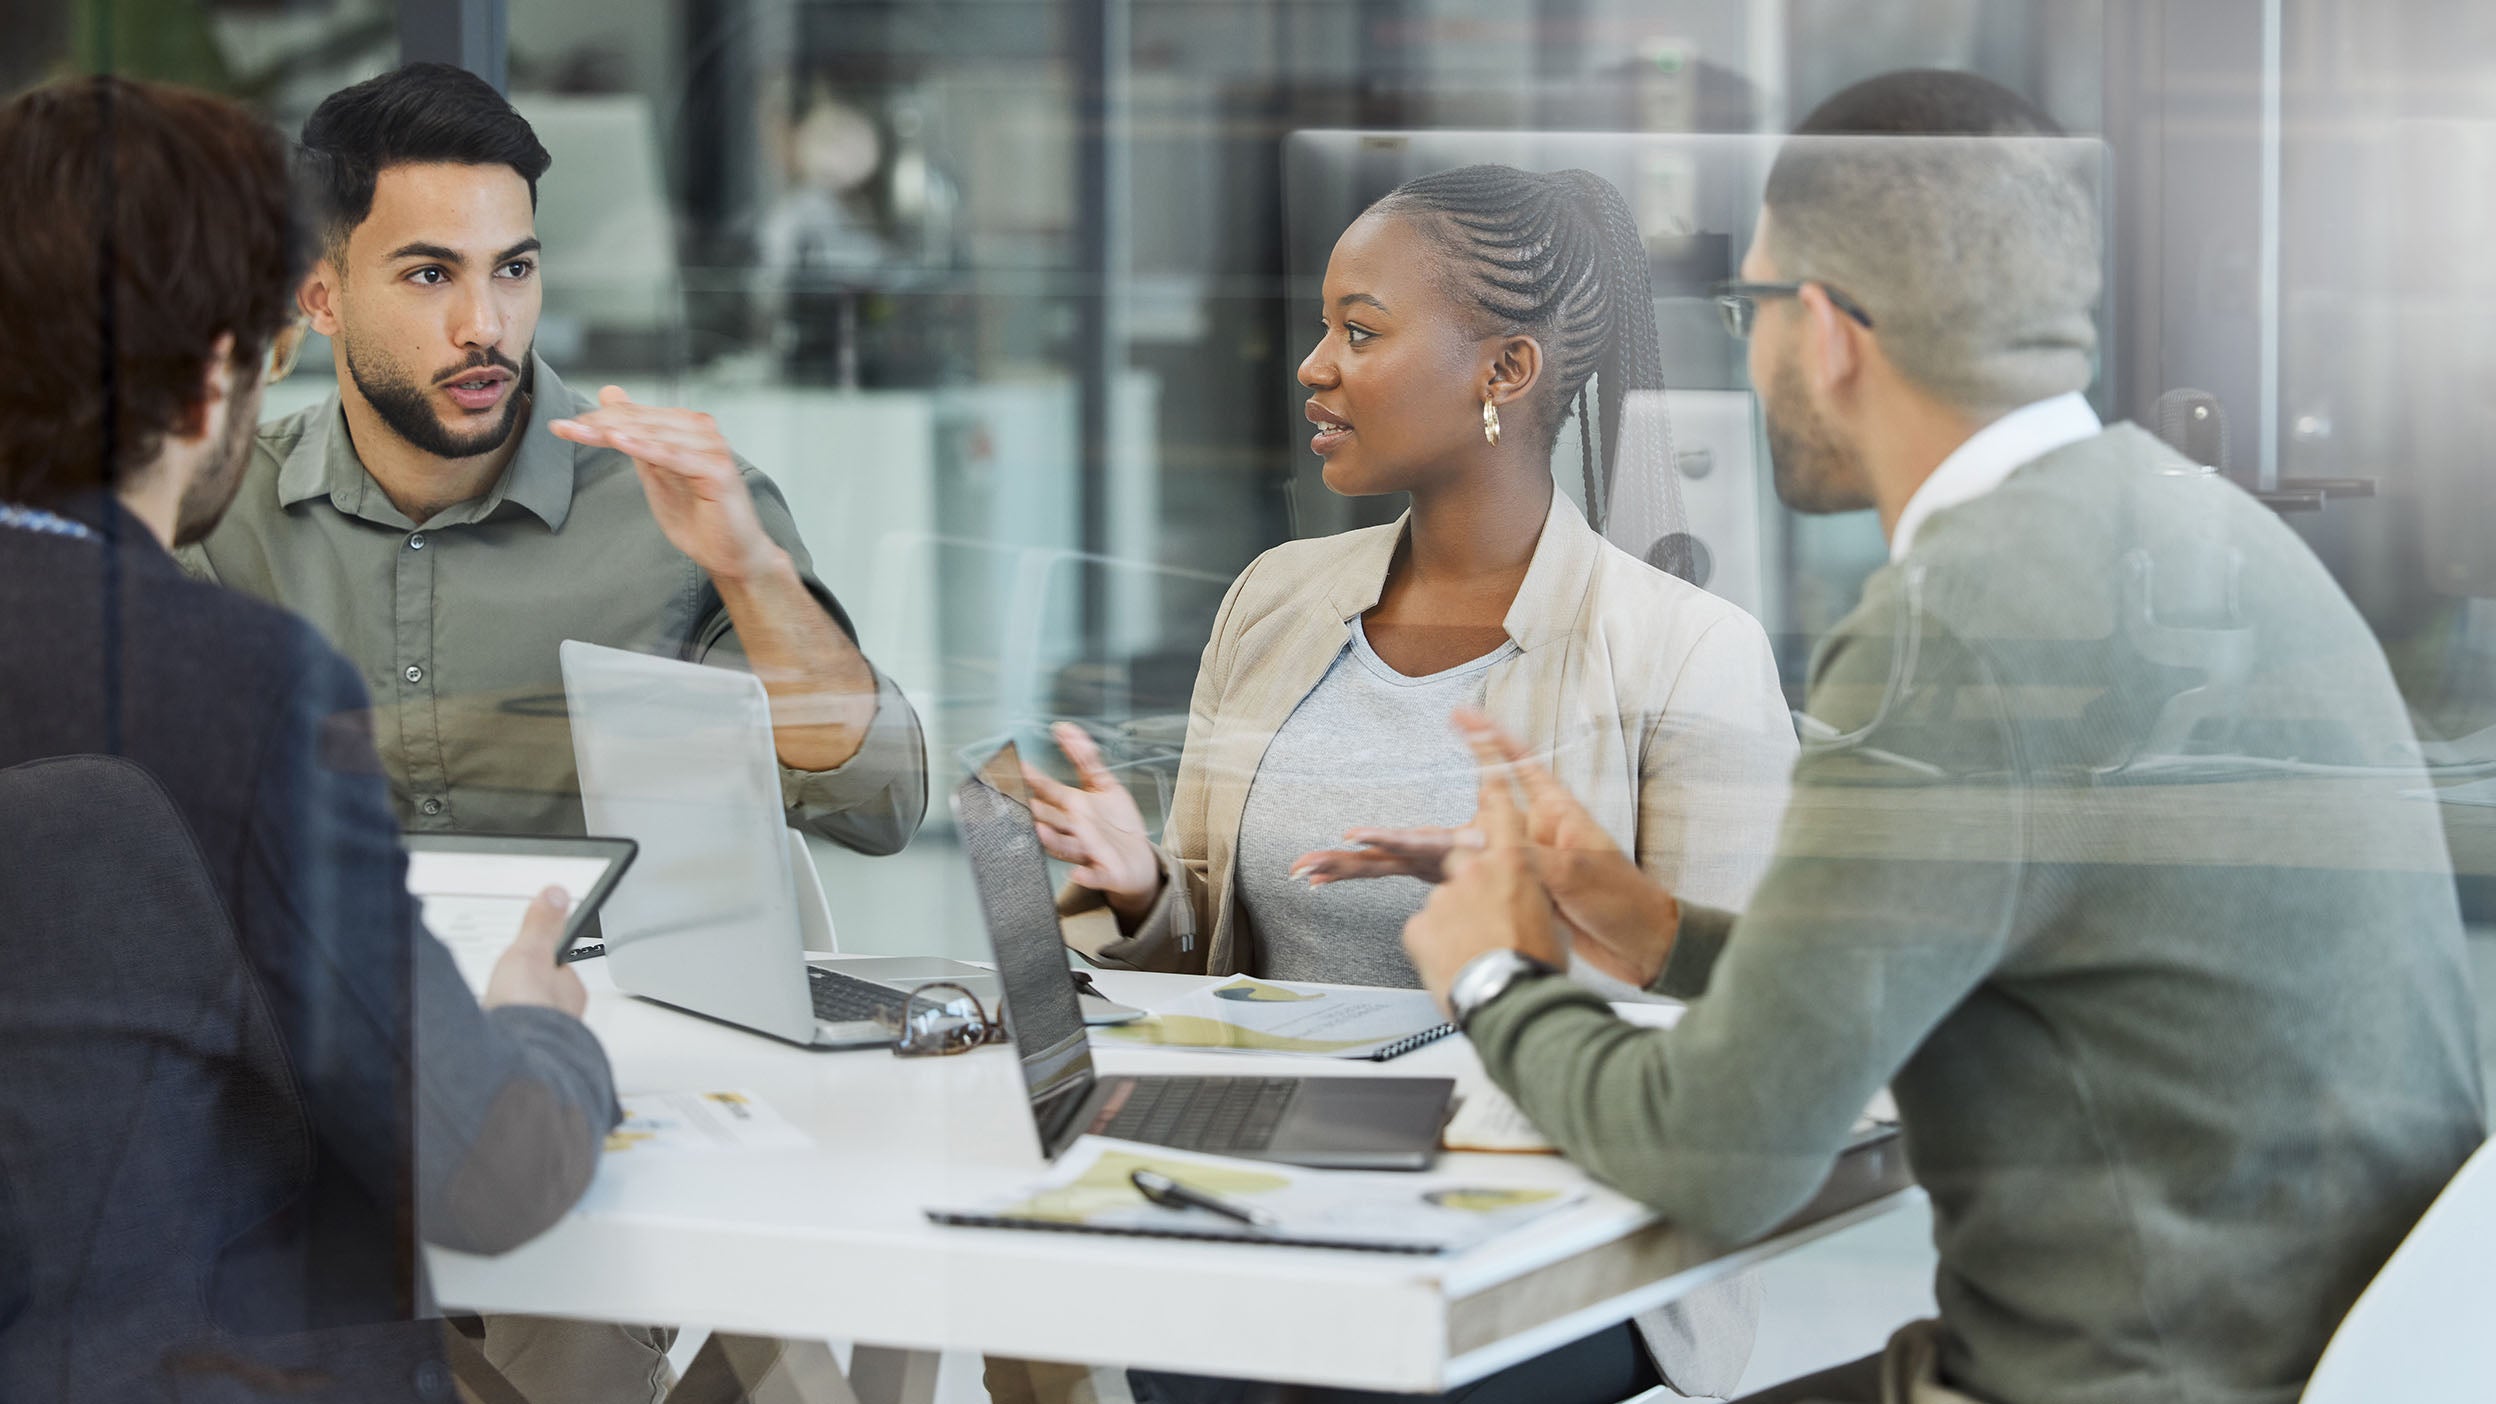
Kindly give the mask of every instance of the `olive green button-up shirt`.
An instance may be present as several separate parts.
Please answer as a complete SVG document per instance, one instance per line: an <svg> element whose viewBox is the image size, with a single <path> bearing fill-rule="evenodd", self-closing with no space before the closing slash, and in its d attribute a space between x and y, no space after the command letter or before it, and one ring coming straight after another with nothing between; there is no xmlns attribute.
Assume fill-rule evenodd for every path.
<svg viewBox="0 0 2496 1404"><path fill-rule="evenodd" d="M744 666L731 618L706 574L667 540L650 511L633 462L617 450L572 445L543 428L552 419L596 408L534 360L534 392L511 463L489 492L420 523L408 521L363 467L337 399L262 426L237 499L215 531L181 555L191 572L298 612L356 665L374 701L373 731L401 822L410 829L577 834L584 825L557 650L566 638L724 666ZM833 771L781 770L789 822L865 854L893 853L915 832L926 807L926 758L920 724L905 697L879 672L877 712L861 750ZM813 568L784 500L769 478L740 460L762 524L845 633L856 632Z"/></svg>

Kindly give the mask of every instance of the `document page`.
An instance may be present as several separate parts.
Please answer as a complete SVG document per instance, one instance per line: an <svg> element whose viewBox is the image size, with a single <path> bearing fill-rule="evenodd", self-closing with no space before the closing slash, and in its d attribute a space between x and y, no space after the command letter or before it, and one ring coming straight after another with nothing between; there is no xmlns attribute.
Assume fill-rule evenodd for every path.
<svg viewBox="0 0 2496 1404"><path fill-rule="evenodd" d="M636 1158L665 1153L796 1149L812 1145L811 1138L753 1093L736 1091L628 1094L619 1098L625 1118L608 1136L604 1147L608 1154L633 1154Z"/></svg>
<svg viewBox="0 0 2496 1404"><path fill-rule="evenodd" d="M1043 1180L998 1202L977 1208L928 1210L937 1222L1163 1237L1198 1238L1435 1253L1466 1249L1584 1199L1582 1187L1509 1185L1468 1176L1316 1170L1205 1155L1087 1135L1078 1139ZM1138 1169L1151 1171L1233 1206L1269 1217L1255 1227L1206 1208L1168 1208L1145 1198L1130 1177Z"/></svg>
<svg viewBox="0 0 2496 1404"><path fill-rule="evenodd" d="M1273 982L1243 976L1190 994L1137 1022L1096 1030L1100 1036L1132 1043L1216 1051L1370 1058L1450 1032L1429 994L1415 990Z"/></svg>

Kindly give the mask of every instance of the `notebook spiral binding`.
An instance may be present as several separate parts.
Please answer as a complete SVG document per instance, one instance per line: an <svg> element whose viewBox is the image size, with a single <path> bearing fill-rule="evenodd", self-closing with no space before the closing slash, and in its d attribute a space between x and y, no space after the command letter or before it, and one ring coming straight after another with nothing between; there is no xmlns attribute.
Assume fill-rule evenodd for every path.
<svg viewBox="0 0 2496 1404"><path fill-rule="evenodd" d="M1365 1056L1368 1061L1381 1062L1389 1060L1459 1032L1454 1024L1442 1023L1435 1027L1410 1035Z"/></svg>

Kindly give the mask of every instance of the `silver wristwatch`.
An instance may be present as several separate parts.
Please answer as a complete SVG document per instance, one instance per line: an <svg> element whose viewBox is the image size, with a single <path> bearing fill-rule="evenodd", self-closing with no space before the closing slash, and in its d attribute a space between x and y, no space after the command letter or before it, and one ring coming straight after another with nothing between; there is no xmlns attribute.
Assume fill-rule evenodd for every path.
<svg viewBox="0 0 2496 1404"><path fill-rule="evenodd" d="M1460 1030L1467 1026L1475 1013L1522 980L1557 974L1555 967L1511 949L1504 948L1486 952L1469 961L1459 972L1450 986L1449 1003L1454 1022Z"/></svg>

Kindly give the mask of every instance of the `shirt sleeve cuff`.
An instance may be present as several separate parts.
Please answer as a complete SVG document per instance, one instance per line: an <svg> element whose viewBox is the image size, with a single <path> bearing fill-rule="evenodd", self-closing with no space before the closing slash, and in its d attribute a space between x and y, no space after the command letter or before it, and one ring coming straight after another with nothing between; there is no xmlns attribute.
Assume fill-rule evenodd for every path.
<svg viewBox="0 0 2496 1404"><path fill-rule="evenodd" d="M1157 844L1154 849L1165 880L1156 901L1131 930L1125 930L1103 893L1071 883L1061 889L1056 900L1068 943L1093 964L1110 967L1211 974L1199 944L1185 864L1171 851Z"/></svg>
<svg viewBox="0 0 2496 1404"><path fill-rule="evenodd" d="M1704 993L1736 919L1730 912L1700 904L1681 903L1681 920L1671 951L1656 980L1648 987L1650 992L1681 999L1690 999Z"/></svg>
<svg viewBox="0 0 2496 1404"><path fill-rule="evenodd" d="M922 763L923 749L913 710L893 682L879 671L877 677L877 707L859 749L838 766L812 772L782 764L779 768L784 805L791 811L833 812L851 808L886 793L902 781L915 779Z"/></svg>

